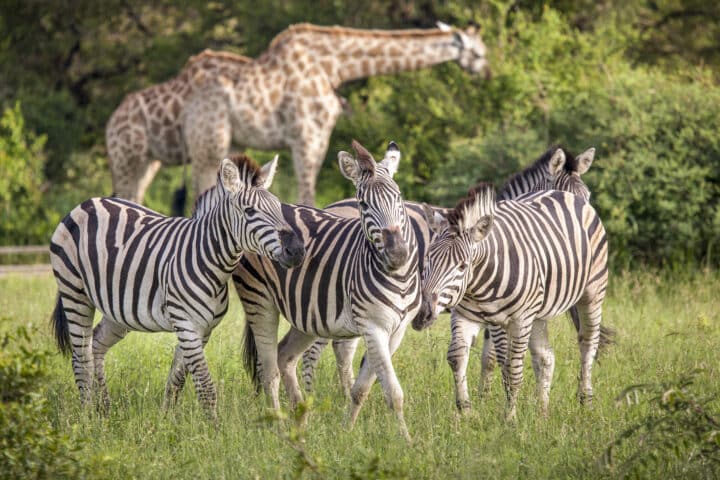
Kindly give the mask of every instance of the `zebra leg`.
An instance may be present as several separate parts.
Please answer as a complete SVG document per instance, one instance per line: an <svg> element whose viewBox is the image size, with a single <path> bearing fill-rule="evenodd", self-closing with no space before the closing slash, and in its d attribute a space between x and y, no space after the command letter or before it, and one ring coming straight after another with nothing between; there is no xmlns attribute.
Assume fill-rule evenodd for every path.
<svg viewBox="0 0 720 480"><path fill-rule="evenodd" d="M447 360L450 367L453 372L455 382L456 406L461 413L470 409L471 404L467 386L467 378L466 374L469 357L470 348L478 334L481 327L479 323L473 322L463 317L453 309L451 316L451 340L447 354Z"/></svg>
<svg viewBox="0 0 720 480"><path fill-rule="evenodd" d="M490 334L491 326L487 326L484 330L483 341L483 347L481 359L481 366L480 387L479 392L481 397L488 393L491 387L492 377L497 361L495 346Z"/></svg>
<svg viewBox="0 0 720 480"><path fill-rule="evenodd" d="M601 300L590 304L578 304L578 308L580 315L580 329L578 335L581 365L578 389L578 398L581 404L591 404L593 395L591 376L592 365L598 349L600 334L600 325L602 314L602 298Z"/></svg>
<svg viewBox="0 0 720 480"><path fill-rule="evenodd" d="M332 343L337 365L338 374L345 397L350 397L350 391L355 380L353 370L352 362L360 340L359 336L358 338L335 340Z"/></svg>
<svg viewBox="0 0 720 480"><path fill-rule="evenodd" d="M249 324L253 334L257 353L257 361L259 376L267 399L272 409L276 410L280 409L279 395L280 377L278 366L278 341L279 311L272 305L266 305L267 309L250 310L246 308L246 320Z"/></svg>
<svg viewBox="0 0 720 480"><path fill-rule="evenodd" d="M548 417L549 399L549 394L551 386L555 363L555 358L554 353L549 343L546 320L536 320L533 325L530 337L529 346L532 356L532 363L536 379L537 394L540 401L542 415Z"/></svg>
<svg viewBox="0 0 720 480"><path fill-rule="evenodd" d="M185 322L174 322L174 328L179 341L178 347L182 352L182 359L184 366L189 372L192 377L199 403L202 405L210 419L217 423L217 413L216 409L217 399L217 392L211 377L206 359L204 353L204 339L203 335L194 330L190 321Z"/></svg>
<svg viewBox="0 0 720 480"><path fill-rule="evenodd" d="M527 350L532 327L532 322L527 320L517 325L511 325L507 333L509 342L509 354L508 358L504 363L505 368L503 377L506 391L507 402L506 419L510 421L516 420L516 409L518 393L522 384L523 378L524 357Z"/></svg>
<svg viewBox="0 0 720 480"><path fill-rule="evenodd" d="M297 378L297 364L301 356L315 341L317 337L306 334L297 329L292 327L282 340L278 346L278 365L290 403L292 409L295 409L298 404L304 399Z"/></svg>
<svg viewBox="0 0 720 480"><path fill-rule="evenodd" d="M188 371L183 358L183 351L178 343L175 349L172 363L166 384L162 409L167 410L175 406L178 402L179 396L183 389L187 378ZM209 340L210 335L209 333L203 337L203 350Z"/></svg>
<svg viewBox="0 0 720 480"><path fill-rule="evenodd" d="M94 370L96 386L101 396L98 408L102 414L108 414L111 403L106 383L104 368L104 364L105 356L108 350L127 335L128 330L119 325L106 317L104 317L101 321L95 328L93 332L93 338L92 349L94 360Z"/></svg>
<svg viewBox="0 0 720 480"><path fill-rule="evenodd" d="M322 352L330 341L329 339L323 338L317 338L315 342L302 354L302 376L305 390L308 392L312 392L313 390L314 374Z"/></svg>
<svg viewBox="0 0 720 480"><path fill-rule="evenodd" d="M83 294L81 298L70 297L61 294L62 306L67 319L72 355L72 365L76 384L80 394L80 399L82 407L88 407L93 404L94 388L94 367L92 347L93 332L92 327L95 309L91 304L89 299Z"/></svg>
<svg viewBox="0 0 720 480"><path fill-rule="evenodd" d="M391 360L391 356L397 348L408 324L405 324L390 337L385 332L377 331L365 335L367 346L367 351L358 376L351 390L351 403L348 418L348 428L352 429L362 406L376 377L380 380L387 404L395 412L401 434L409 443L411 439L404 418L403 409L404 395L394 370Z"/></svg>

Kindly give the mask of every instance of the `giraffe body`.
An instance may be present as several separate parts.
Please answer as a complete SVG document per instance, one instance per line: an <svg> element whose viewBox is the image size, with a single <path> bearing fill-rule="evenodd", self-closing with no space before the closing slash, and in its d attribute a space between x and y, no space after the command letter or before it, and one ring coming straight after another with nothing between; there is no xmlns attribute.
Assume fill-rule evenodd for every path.
<svg viewBox="0 0 720 480"><path fill-rule="evenodd" d="M106 138L115 194L141 203L146 188L161 165L192 164L195 195L214 185L218 161L226 156L233 142L239 147L265 150L286 148L291 151L298 184L298 202L313 205L316 179L328 147L330 136L344 104L334 91L344 82L369 76L414 70L453 60L470 72L488 71L484 45L474 29L460 30L446 26L425 30L366 30L301 24L292 26L276 36L265 52L255 59L207 50L191 58L178 76L166 82L129 95L111 117L106 130Z"/></svg>

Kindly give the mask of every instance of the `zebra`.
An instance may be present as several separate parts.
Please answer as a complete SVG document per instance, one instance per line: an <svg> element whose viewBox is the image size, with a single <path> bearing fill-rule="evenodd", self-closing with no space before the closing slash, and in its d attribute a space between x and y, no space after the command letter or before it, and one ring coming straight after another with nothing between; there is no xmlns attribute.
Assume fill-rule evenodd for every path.
<svg viewBox="0 0 720 480"><path fill-rule="evenodd" d="M572 193L589 201L591 194L589 189L581 177L589 170L595 155L595 148L589 148L576 157L564 147L556 144L551 146L529 166L509 178L502 188L499 195L501 199L513 199L521 195L535 191L555 189ZM431 219L436 213L443 216L450 210L441 207L407 201L405 203L419 242L419 252L421 265L425 254L425 248L433 238L435 232L428 227L426 220L429 214ZM341 339L332 342L337 365L337 369L344 392L348 395L350 386L353 382L352 359L357 348L358 339ZM312 391L315 369L323 349L328 345L329 339L319 338L302 356L302 375L305 391ZM488 391L496 360L493 344L490 340L490 326L485 332L482 355L481 392ZM340 216L351 218L357 217L357 202L353 199L347 199L328 205L325 210ZM600 349L612 343L613 330L603 325L601 329ZM579 321L576 308L572 307L569 311L575 327L579 332Z"/></svg>
<svg viewBox="0 0 720 480"><path fill-rule="evenodd" d="M403 393L391 361L391 356L398 348L407 327L420 308L420 276L417 241L405 209L399 188L393 180L401 153L394 142L390 142L383 160L377 163L365 148L353 140L356 158L346 152L338 152L341 173L355 184L360 218L348 219L309 207L283 206L284 217L300 231L306 243L307 254L301 265L292 271L287 271L256 255L244 255L233 277L246 317L244 351L245 365L257 386L260 381L273 409L279 409L278 389L281 375L292 407L303 399L295 370L300 356L317 337L334 338L362 337L367 345L366 359L350 392L351 400L348 413L348 427L352 428L375 377L379 378L388 405L395 413L401 433L406 439L410 439L403 413ZM278 347L277 338L279 312L292 324L290 330Z"/></svg>
<svg viewBox="0 0 720 480"><path fill-rule="evenodd" d="M104 375L104 358L107 351L130 331L157 332L164 331L175 332L179 340L166 386L164 408L174 404L189 372L195 384L198 398L210 417L216 421L216 392L203 351L212 331L226 312L228 303L228 282L243 250L262 254L286 267L297 266L304 256L304 246L282 215L280 201L268 191L277 166L277 157L261 168L246 156L222 160L216 186L204 193L206 208L192 218L168 217L123 199L109 197L88 199L73 209L57 226L50 243L51 263L59 291L52 319L56 341L61 352L72 355L73 372L83 406L95 403L102 413L109 412L110 402ZM94 312L97 308L104 317L93 330Z"/></svg>
<svg viewBox="0 0 720 480"><path fill-rule="evenodd" d="M442 309L452 308L452 338L447 357L455 377L456 404L461 411L470 406L466 378L469 345L483 324L493 324L502 327L504 339L493 338L502 370L507 400L507 419L515 419L518 390L522 380L524 354L530 345L542 413L547 416L551 381L554 368L554 355L548 341L547 320L577 305L580 315L579 345L581 358L578 397L582 404L592 400L591 369L598 345L602 307L608 280L606 232L594 209L582 197L559 191L538 192L513 200L496 202L494 186L481 183L451 211L442 224L435 218L427 220L437 231L437 236L428 249L423 276L423 311L411 322L416 330L429 327Z"/></svg>

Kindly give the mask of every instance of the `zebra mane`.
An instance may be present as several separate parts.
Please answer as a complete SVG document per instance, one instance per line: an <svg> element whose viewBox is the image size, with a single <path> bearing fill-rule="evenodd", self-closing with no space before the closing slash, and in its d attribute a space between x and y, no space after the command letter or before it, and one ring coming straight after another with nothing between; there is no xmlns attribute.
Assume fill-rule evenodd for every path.
<svg viewBox="0 0 720 480"><path fill-rule="evenodd" d="M467 196L459 201L454 208L448 213L447 218L448 223L452 232L456 234L464 231L474 226L482 217L495 214L495 203L496 193L494 185L482 182L470 189Z"/></svg>
<svg viewBox="0 0 720 480"><path fill-rule="evenodd" d="M503 183L504 187L500 190L504 190L505 186L509 185L525 176L530 176L539 170L545 173L549 172L548 165L550 160L555 152L559 149L561 149L565 155L566 161L564 168L568 171L568 164L572 161L573 165L577 165L575 161L575 157L561 145L557 144L550 147L530 165L524 169L512 175Z"/></svg>
<svg viewBox="0 0 720 480"><path fill-rule="evenodd" d="M262 186L264 179L263 173L261 167L249 156L243 153L232 153L228 158L239 168L241 182L246 185L250 185L254 187Z"/></svg>

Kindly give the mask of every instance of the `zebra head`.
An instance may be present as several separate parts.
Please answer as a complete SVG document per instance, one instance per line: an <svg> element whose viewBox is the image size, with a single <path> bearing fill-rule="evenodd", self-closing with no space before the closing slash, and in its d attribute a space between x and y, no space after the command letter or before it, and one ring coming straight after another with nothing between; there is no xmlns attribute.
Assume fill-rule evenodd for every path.
<svg viewBox="0 0 720 480"><path fill-rule="evenodd" d="M305 253L303 242L286 221L281 210L281 204L277 197L267 190L271 184L277 167L278 156L261 168L247 156L235 156L229 159L224 159L219 171L216 190L230 204L228 219L239 249L266 256L287 268L299 265L303 260Z"/></svg>
<svg viewBox="0 0 720 480"><path fill-rule="evenodd" d="M410 255L410 230L407 216L399 188L393 179L400 159L400 152L395 142L390 142L383 160L377 164L368 151L354 139L352 145L357 157L343 151L339 152L338 157L340 169L343 175L355 184L361 223L366 238L370 244L370 248L380 259L384 267L389 271L394 271L406 265Z"/></svg>
<svg viewBox="0 0 720 480"><path fill-rule="evenodd" d="M484 257L483 240L488 234L493 224L495 205L495 191L493 186L488 184L480 184L469 192L469 196L459 202L446 218L441 216L437 209L425 209L426 218L430 227L437 232L437 236L429 246L423 272L422 285L422 305L419 313L412 322L413 329L420 330L429 327L444 309L454 307L462 298L469 282L472 278L474 268L481 263Z"/></svg>
<svg viewBox="0 0 720 480"><path fill-rule="evenodd" d="M557 173L552 189L569 192L581 197L587 201L589 201L591 193L589 189L582 179L581 176L587 172L593 161L595 153L595 148L590 148L576 157L566 154L566 160L564 163L564 167L561 171Z"/></svg>

